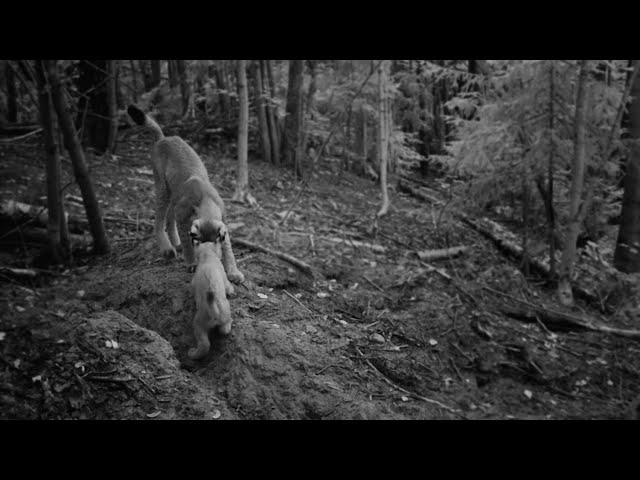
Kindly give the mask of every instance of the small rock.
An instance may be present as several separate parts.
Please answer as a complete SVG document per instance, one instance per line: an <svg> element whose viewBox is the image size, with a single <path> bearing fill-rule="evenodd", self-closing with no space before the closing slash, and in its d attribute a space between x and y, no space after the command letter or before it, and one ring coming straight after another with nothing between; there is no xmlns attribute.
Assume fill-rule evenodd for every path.
<svg viewBox="0 0 640 480"><path fill-rule="evenodd" d="M325 292L318 292L317 295L317 297L321 298L325 298L329 297L329 294Z"/></svg>
<svg viewBox="0 0 640 480"><path fill-rule="evenodd" d="M0 332L0 341L4 340L4 339L6 335L6 333L4 332Z"/></svg>
<svg viewBox="0 0 640 480"><path fill-rule="evenodd" d="M262 299L266 299L269 297L266 294L258 293L257 292L257 296Z"/></svg>
<svg viewBox="0 0 640 480"><path fill-rule="evenodd" d="M76 294L78 298L83 298L85 295L87 293L83 290L78 290Z"/></svg>
<svg viewBox="0 0 640 480"><path fill-rule="evenodd" d="M373 342L384 344L386 341L384 337L380 334L379 333L375 333L371 335L370 340L375 341Z"/></svg>
<svg viewBox="0 0 640 480"><path fill-rule="evenodd" d="M21 313L25 311L25 308L24 308L20 306L15 306L15 309L16 311Z"/></svg>
<svg viewBox="0 0 640 480"><path fill-rule="evenodd" d="M524 392L523 392L525 396L529 399L531 399L533 395L533 393L529 390L524 390Z"/></svg>
<svg viewBox="0 0 640 480"><path fill-rule="evenodd" d="M221 417L221 413L220 411L216 409L212 414L212 418L215 419L217 419Z"/></svg>
<svg viewBox="0 0 640 480"><path fill-rule="evenodd" d="M429 339L428 343L432 346L436 346L438 343L438 341L432 338L430 339Z"/></svg>

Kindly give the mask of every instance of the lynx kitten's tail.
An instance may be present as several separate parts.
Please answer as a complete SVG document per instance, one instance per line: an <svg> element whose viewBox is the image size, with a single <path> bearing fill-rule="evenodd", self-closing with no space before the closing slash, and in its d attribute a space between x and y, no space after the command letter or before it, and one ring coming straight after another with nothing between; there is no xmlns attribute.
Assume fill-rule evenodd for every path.
<svg viewBox="0 0 640 480"><path fill-rule="evenodd" d="M149 128L154 134L156 141L163 139L164 135L160 126L150 116L146 114L140 109L134 105L130 105L127 109L128 114L136 124Z"/></svg>

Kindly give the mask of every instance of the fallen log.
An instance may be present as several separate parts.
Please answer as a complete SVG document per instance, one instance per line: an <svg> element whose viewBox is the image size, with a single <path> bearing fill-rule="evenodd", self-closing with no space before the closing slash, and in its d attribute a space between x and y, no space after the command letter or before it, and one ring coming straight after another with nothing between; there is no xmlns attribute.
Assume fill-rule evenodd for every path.
<svg viewBox="0 0 640 480"><path fill-rule="evenodd" d="M586 315L578 316L568 313L562 312L546 307L528 302L499 291L485 285L483 288L488 291L509 299L518 303L521 307L515 307L511 305L503 304L500 308L507 316L531 323L542 322L545 326L551 330L585 330L616 335L634 339L640 339L640 330L622 329L608 326Z"/></svg>
<svg viewBox="0 0 640 480"><path fill-rule="evenodd" d="M31 227L19 227L5 234L0 238L0 242L18 244L24 242L40 244L47 244L49 241L49 234L46 228ZM89 244L91 241L90 237L77 234L69 234L69 239L73 245Z"/></svg>
<svg viewBox="0 0 640 480"><path fill-rule="evenodd" d="M440 206L444 206L445 202L432 195L421 190L413 187L405 180L405 182L401 178L398 182L398 187L399 191L409 194L414 197L432 204Z"/></svg>
<svg viewBox="0 0 640 480"><path fill-rule="evenodd" d="M293 265L299 269L312 276L313 276L313 270L311 266L304 262L288 254L265 247L240 238L234 237L231 243L248 248L252 250L259 251L279 258Z"/></svg>
<svg viewBox="0 0 640 480"><path fill-rule="evenodd" d="M21 278L35 278L37 275L37 271L30 269L26 269L16 268L4 266L0 266L0 273L11 276Z"/></svg>
<svg viewBox="0 0 640 480"><path fill-rule="evenodd" d="M317 239L327 241L333 243L346 243L351 245L355 247L363 248L367 248L375 252L380 253L386 253L386 249L383 245L373 244L351 239L346 239L331 237L317 237Z"/></svg>
<svg viewBox="0 0 640 480"><path fill-rule="evenodd" d="M46 227L48 219L48 212L46 208L38 206L27 204L13 200L9 200L0 203L0 217L5 217L16 223L21 223L24 225L33 223L33 224ZM89 225L87 219L72 216L65 212L69 231L74 233L81 234L89 230ZM153 228L153 222L143 219L136 220L124 217L116 217L104 215L102 220L109 223L143 226ZM66 200L70 200L68 196Z"/></svg>
<svg viewBox="0 0 640 480"><path fill-rule="evenodd" d="M521 240L514 234L496 222L485 217L478 219L473 219L467 215L457 210L452 210L453 215L480 233L494 242L498 249L520 261L523 256L523 250L521 246ZM435 197L409 185L405 182L400 181L398 184L400 190L405 192L418 199L440 206L444 206L445 202ZM578 284L573 283L572 287L575 296L583 299L597 306L600 306L600 300L597 294ZM550 278L550 269L548 259L542 259L534 257L529 257L529 264L532 270L538 274L547 278Z"/></svg>
<svg viewBox="0 0 640 480"><path fill-rule="evenodd" d="M430 261L442 259L447 258L451 258L459 255L468 251L470 247L468 246L457 246L454 247L421 251L416 251L417 255L421 261Z"/></svg>
<svg viewBox="0 0 640 480"><path fill-rule="evenodd" d="M48 219L48 212L46 207L37 206L24 203L13 200L5 200L0 205L0 215L8 218L16 222L34 222L40 225L47 225ZM65 211L67 221L69 217Z"/></svg>
<svg viewBox="0 0 640 480"><path fill-rule="evenodd" d="M468 225L486 237L493 241L496 246L502 251L519 260L523 257L523 250L520 244L520 238L496 222L486 218L474 219L459 213L454 214ZM534 257L529 257L528 261L531 268L534 272L544 277L548 278L551 276L549 263L547 258L542 259ZM593 292L576 283L571 286L575 296L583 299L594 304L599 305L599 297Z"/></svg>
<svg viewBox="0 0 640 480"><path fill-rule="evenodd" d="M500 307L501 311L509 317L530 323L542 322L549 330L562 331L572 331L576 330L591 331L615 335L633 339L640 340L640 330L622 329L608 326L589 318L585 316L581 317L561 312L550 310L541 306L533 305L524 306L520 308L505 305Z"/></svg>

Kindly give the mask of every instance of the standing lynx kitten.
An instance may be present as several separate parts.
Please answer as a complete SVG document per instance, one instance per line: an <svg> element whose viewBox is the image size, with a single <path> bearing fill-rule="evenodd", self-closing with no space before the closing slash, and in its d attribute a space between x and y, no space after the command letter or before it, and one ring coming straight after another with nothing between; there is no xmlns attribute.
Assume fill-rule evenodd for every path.
<svg viewBox="0 0 640 480"><path fill-rule="evenodd" d="M219 258L220 245L208 242L200 244L195 247L197 263L195 274L192 280L192 285L196 303L196 313L193 320L194 333L197 345L188 351L188 356L195 360L204 357L209 351L210 346L209 335L210 330L217 327L221 334L226 335L230 333L232 321L229 302L226 295L233 296L234 288L228 280Z"/></svg>
<svg viewBox="0 0 640 480"><path fill-rule="evenodd" d="M151 156L156 194L155 234L162 254L169 257L177 257L175 248L182 244L189 271L195 271L195 260L191 238L201 242L209 242L222 241L222 260L229 280L242 283L245 277L237 268L226 226L222 220L224 212L223 200L210 182L206 168L197 153L183 140L177 136L165 137L159 125L149 116L131 104L126 111L136 124L144 126L154 133L155 142L152 148Z"/></svg>

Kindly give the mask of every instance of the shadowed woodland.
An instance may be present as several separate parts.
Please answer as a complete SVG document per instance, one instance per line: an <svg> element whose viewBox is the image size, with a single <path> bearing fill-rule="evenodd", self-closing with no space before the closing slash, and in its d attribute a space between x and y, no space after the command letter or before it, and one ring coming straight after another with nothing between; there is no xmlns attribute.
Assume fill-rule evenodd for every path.
<svg viewBox="0 0 640 480"><path fill-rule="evenodd" d="M638 419L640 372L640 64L634 60L1 60L0 74L0 419ZM131 104L156 121L166 137L179 136L197 152L225 206L223 220L243 279L229 298L233 326L227 337L212 330L210 351L197 361L187 353L195 344L192 326L196 305L182 245L175 259L161 254L155 232L157 174L151 160L154 135L131 115Z"/></svg>

